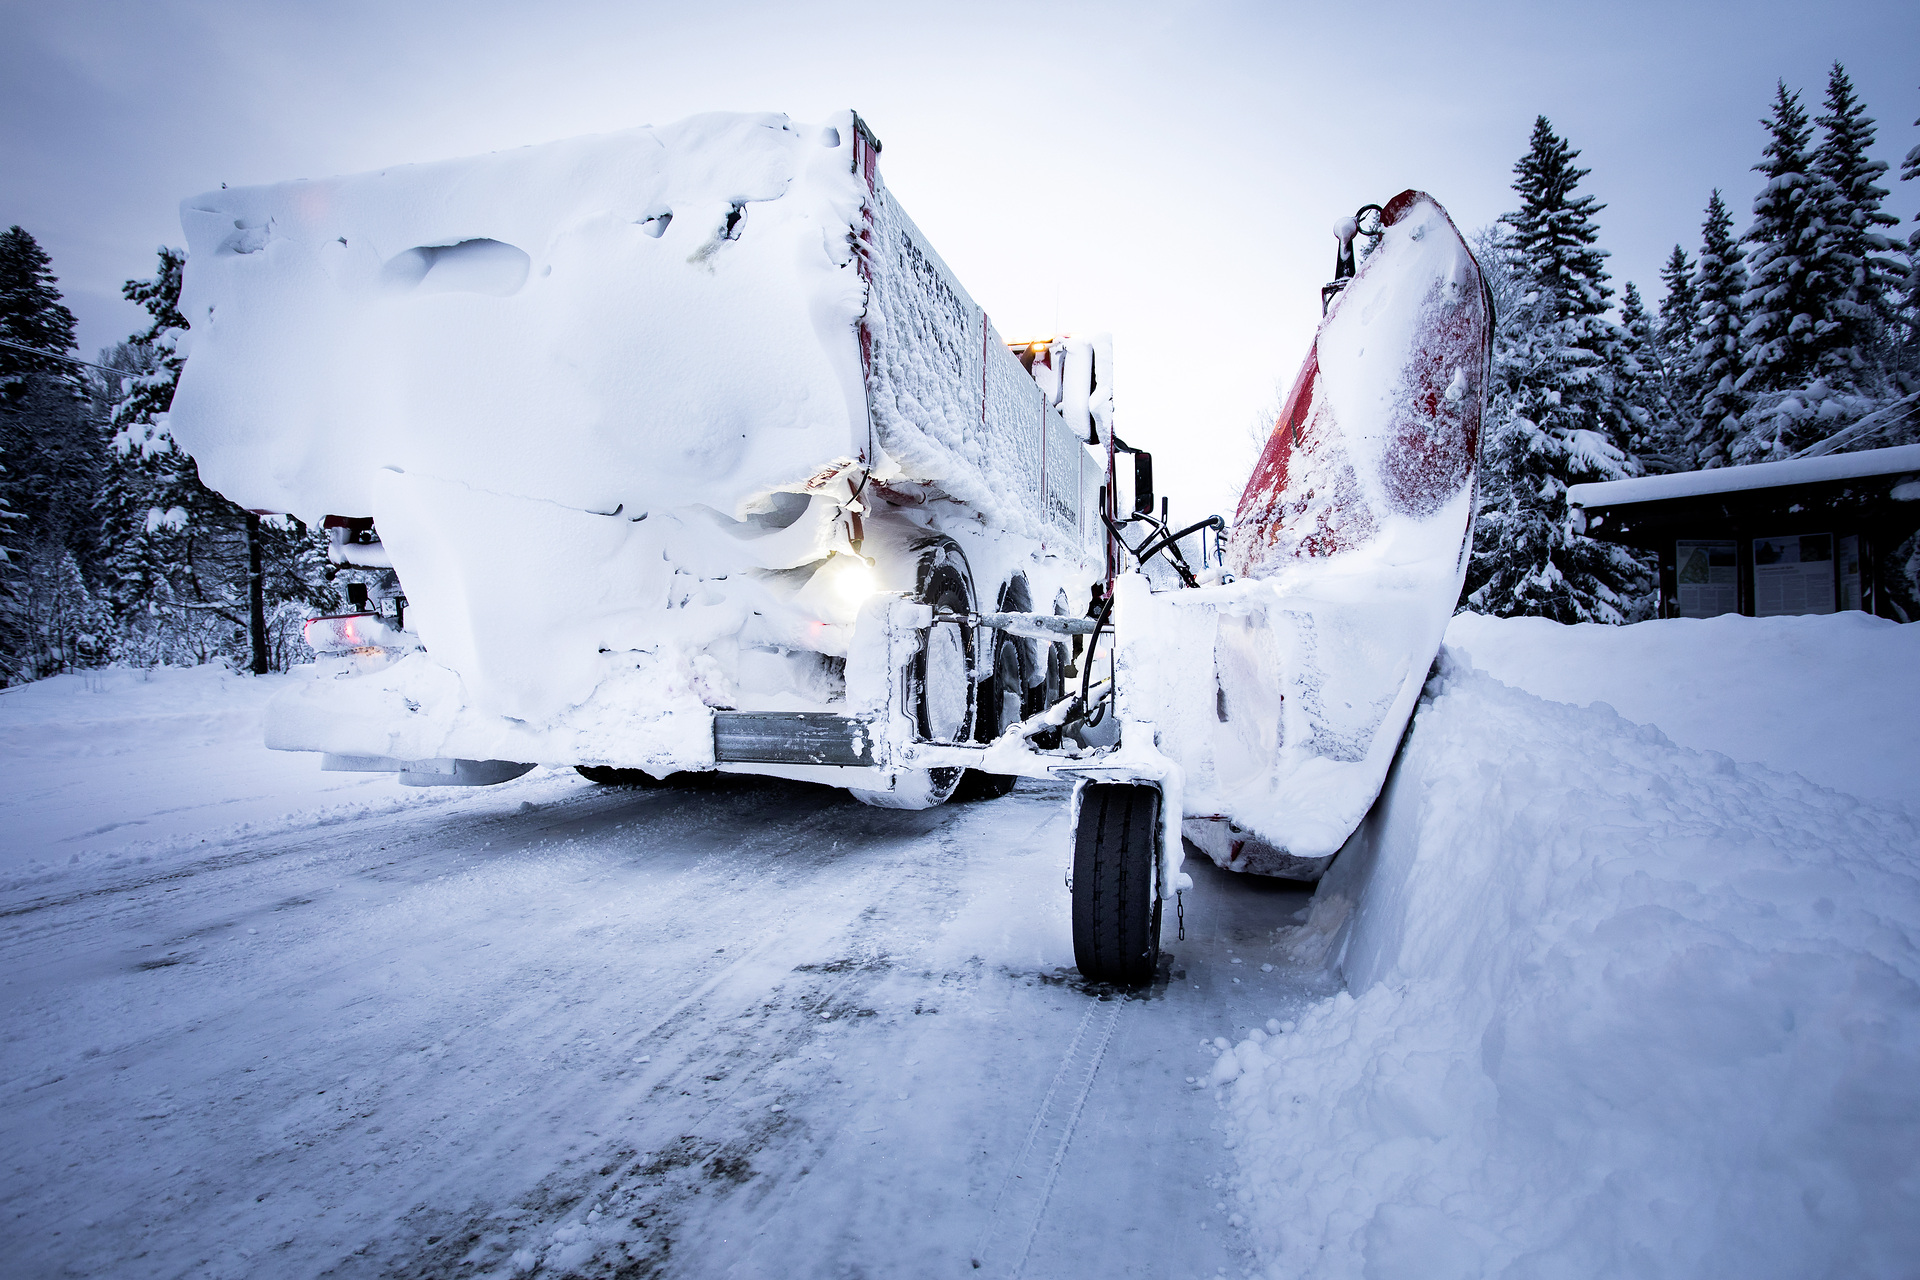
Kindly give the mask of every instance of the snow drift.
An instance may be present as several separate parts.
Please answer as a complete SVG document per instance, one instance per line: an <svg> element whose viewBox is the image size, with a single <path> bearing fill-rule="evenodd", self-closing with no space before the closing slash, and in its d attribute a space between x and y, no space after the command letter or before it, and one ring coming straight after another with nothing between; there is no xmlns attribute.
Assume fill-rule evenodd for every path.
<svg viewBox="0 0 1920 1280"><path fill-rule="evenodd" d="M1307 954L1329 945L1349 988L1272 1036L1258 1030L1217 1059L1239 1155L1238 1195L1265 1273L1273 1277L1626 1276L1905 1276L1920 1253L1920 1110L1913 1081L1920 1076L1920 825L1913 816L1713 751L1691 750L1609 708L1547 702L1470 668L1464 651L1446 649L1381 804L1321 885L1312 919L1289 942ZM1888 743L1879 700L1863 689L1829 713L1863 738ZM1790 679L1801 653L1753 646L1729 681ZM1847 646L1848 618L1767 620L1818 627L1825 642ZM1610 629L1620 653L1657 648L1636 628ZM1481 639L1533 625L1474 620L1462 629ZM1552 638L1596 650L1600 637L1559 627ZM1715 651L1661 623L1698 660ZM1882 652L1920 640L1888 625ZM1569 656L1537 640L1535 655Z"/></svg>

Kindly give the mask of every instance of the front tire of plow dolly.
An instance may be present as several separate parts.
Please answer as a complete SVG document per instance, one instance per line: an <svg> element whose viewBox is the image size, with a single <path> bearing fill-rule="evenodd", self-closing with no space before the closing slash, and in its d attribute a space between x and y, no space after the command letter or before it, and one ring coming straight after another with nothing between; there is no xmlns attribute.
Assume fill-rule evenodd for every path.
<svg viewBox="0 0 1920 1280"><path fill-rule="evenodd" d="M1146 986L1153 981L1158 963L1162 907L1156 875L1160 828L1161 795L1157 788L1141 784L1088 783L1083 792L1074 838L1072 894L1072 932L1076 963L1084 980L1128 987Z"/></svg>

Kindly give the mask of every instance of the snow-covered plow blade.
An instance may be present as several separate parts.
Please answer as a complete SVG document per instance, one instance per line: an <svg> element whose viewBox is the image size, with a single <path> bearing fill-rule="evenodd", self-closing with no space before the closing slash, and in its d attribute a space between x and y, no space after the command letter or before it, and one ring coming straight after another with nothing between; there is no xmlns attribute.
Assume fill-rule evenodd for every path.
<svg viewBox="0 0 1920 1280"><path fill-rule="evenodd" d="M1179 892L1182 836L1228 870L1317 880L1376 800L1460 593L1469 554L1492 311L1477 264L1443 210L1427 196L1410 190L1377 211L1376 244L1349 281L1335 281L1319 333L1240 502L1227 555L1237 582L1155 591L1139 573L1120 576L1113 589L1114 701L1122 741L1109 757L1067 765L1105 788L1098 811L1081 806L1075 860L1076 948L1086 867L1153 858L1160 899ZM1159 842L1143 850L1135 808L1115 820L1115 786L1153 793ZM1140 981L1152 958L1143 954L1117 965L1083 952L1081 968L1115 980ZM1123 876L1108 870L1084 891L1119 901ZM1140 922L1154 906L1135 902L1126 937L1147 936Z"/></svg>

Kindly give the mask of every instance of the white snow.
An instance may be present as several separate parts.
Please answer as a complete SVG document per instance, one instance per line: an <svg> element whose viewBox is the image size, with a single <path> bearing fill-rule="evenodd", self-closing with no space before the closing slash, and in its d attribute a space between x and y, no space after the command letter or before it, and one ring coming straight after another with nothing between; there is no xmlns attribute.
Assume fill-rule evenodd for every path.
<svg viewBox="0 0 1920 1280"><path fill-rule="evenodd" d="M1575 485L1567 491L1570 506L1589 509L1800 484L1920 472L1920 445L1906 445L1872 450Z"/></svg>
<svg viewBox="0 0 1920 1280"><path fill-rule="evenodd" d="M1285 1035L1251 1034L1216 1060L1240 1168L1235 1184L1262 1273L1270 1277L1667 1276L1905 1276L1920 1250L1920 947L1920 827L1912 809L1861 797L1876 787L1910 801L1920 762L1910 724L1916 630L1844 616L1594 628L1458 619L1381 805L1335 864L1289 947L1306 959L1329 948L1349 990L1309 1008ZM1473 646L1512 681L1581 699L1602 690L1646 717L1546 700L1472 668L1458 643ZM1837 789L1732 756L1770 756L1858 789ZM1857 775L1822 755L1848 738ZM1779 693L1773 715L1747 709Z"/></svg>
<svg viewBox="0 0 1920 1280"><path fill-rule="evenodd" d="M259 705L280 683L207 670L57 679L0 695L0 736L14 783L0 794L9 865L29 872L0 889L0 1212L9 1224L8 1275L219 1276L509 1273L518 1265L691 1277L975 1274L1040 1275L1214 1272L1238 1258L1229 1232L1204 1230L1222 1163L1211 1097L1180 1083L1201 1030L1291 998L1287 976L1254 972L1232 984L1224 951L1306 896L1252 891L1209 867L1186 900L1176 998L1100 1002L1074 983L1063 866L1066 788L1055 783L992 802L909 812L870 809L835 791L753 779L682 791L591 787L570 771L542 770L496 788L422 795L379 775L318 774L312 761L259 748ZM131 824L75 844L64 839L109 819Z"/></svg>
<svg viewBox="0 0 1920 1280"><path fill-rule="evenodd" d="M0 890L136 867L155 870L270 834L443 805L455 797L400 788L387 776L319 772L315 757L263 750L261 727L264 704L292 682L287 676L251 677L211 667L138 670L119 668L63 675L0 691L0 757L6 771L5 838L0 840Z"/></svg>
<svg viewBox="0 0 1920 1280"><path fill-rule="evenodd" d="M666 1274L880 1274L1005 1273L1030 1245L1029 1275L1240 1273L1282 1276L1904 1277L1920 1250L1920 825L1896 784L1920 758L1909 723L1920 629L1841 615L1590 627L1460 618L1379 809L1315 897L1197 865L1168 987L1149 1000L1099 1003L1068 985L1065 788L915 813L874 810L804 787L705 792L595 790L567 771L540 770L494 789L422 793L258 748L261 703L290 681L203 670L68 675L0 693L4 844L0 1139L18 1268L144 1275L367 1270L645 1262Z"/></svg>
<svg viewBox="0 0 1920 1280"><path fill-rule="evenodd" d="M1677 744L1767 766L1863 798L1920 807L1920 718L1910 713L1920 706L1920 629L1852 611L1827 616L1752 618L1737 615L1651 621L1623 627L1460 614L1448 626L1447 641L1465 663L1544 699L1581 705L1603 701L1630 721L1655 724Z"/></svg>

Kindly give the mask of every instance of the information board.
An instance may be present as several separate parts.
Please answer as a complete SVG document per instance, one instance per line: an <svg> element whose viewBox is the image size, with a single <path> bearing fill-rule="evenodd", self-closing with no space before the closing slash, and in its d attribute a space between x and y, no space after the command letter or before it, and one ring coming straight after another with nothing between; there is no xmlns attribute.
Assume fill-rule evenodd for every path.
<svg viewBox="0 0 1920 1280"><path fill-rule="evenodd" d="M1676 561L1679 613L1681 617L1702 618L1737 612L1737 542L1730 540L1679 540L1676 545Z"/></svg>
<svg viewBox="0 0 1920 1280"><path fill-rule="evenodd" d="M1859 610L1863 609L1859 543L1859 535L1848 535L1837 539L1837 558L1839 593L1839 609L1844 610Z"/></svg>
<svg viewBox="0 0 1920 1280"><path fill-rule="evenodd" d="M1807 614L1830 614L1836 611L1836 588L1833 553L1833 537L1829 534L1804 534L1753 540L1755 616L1773 616Z"/></svg>

